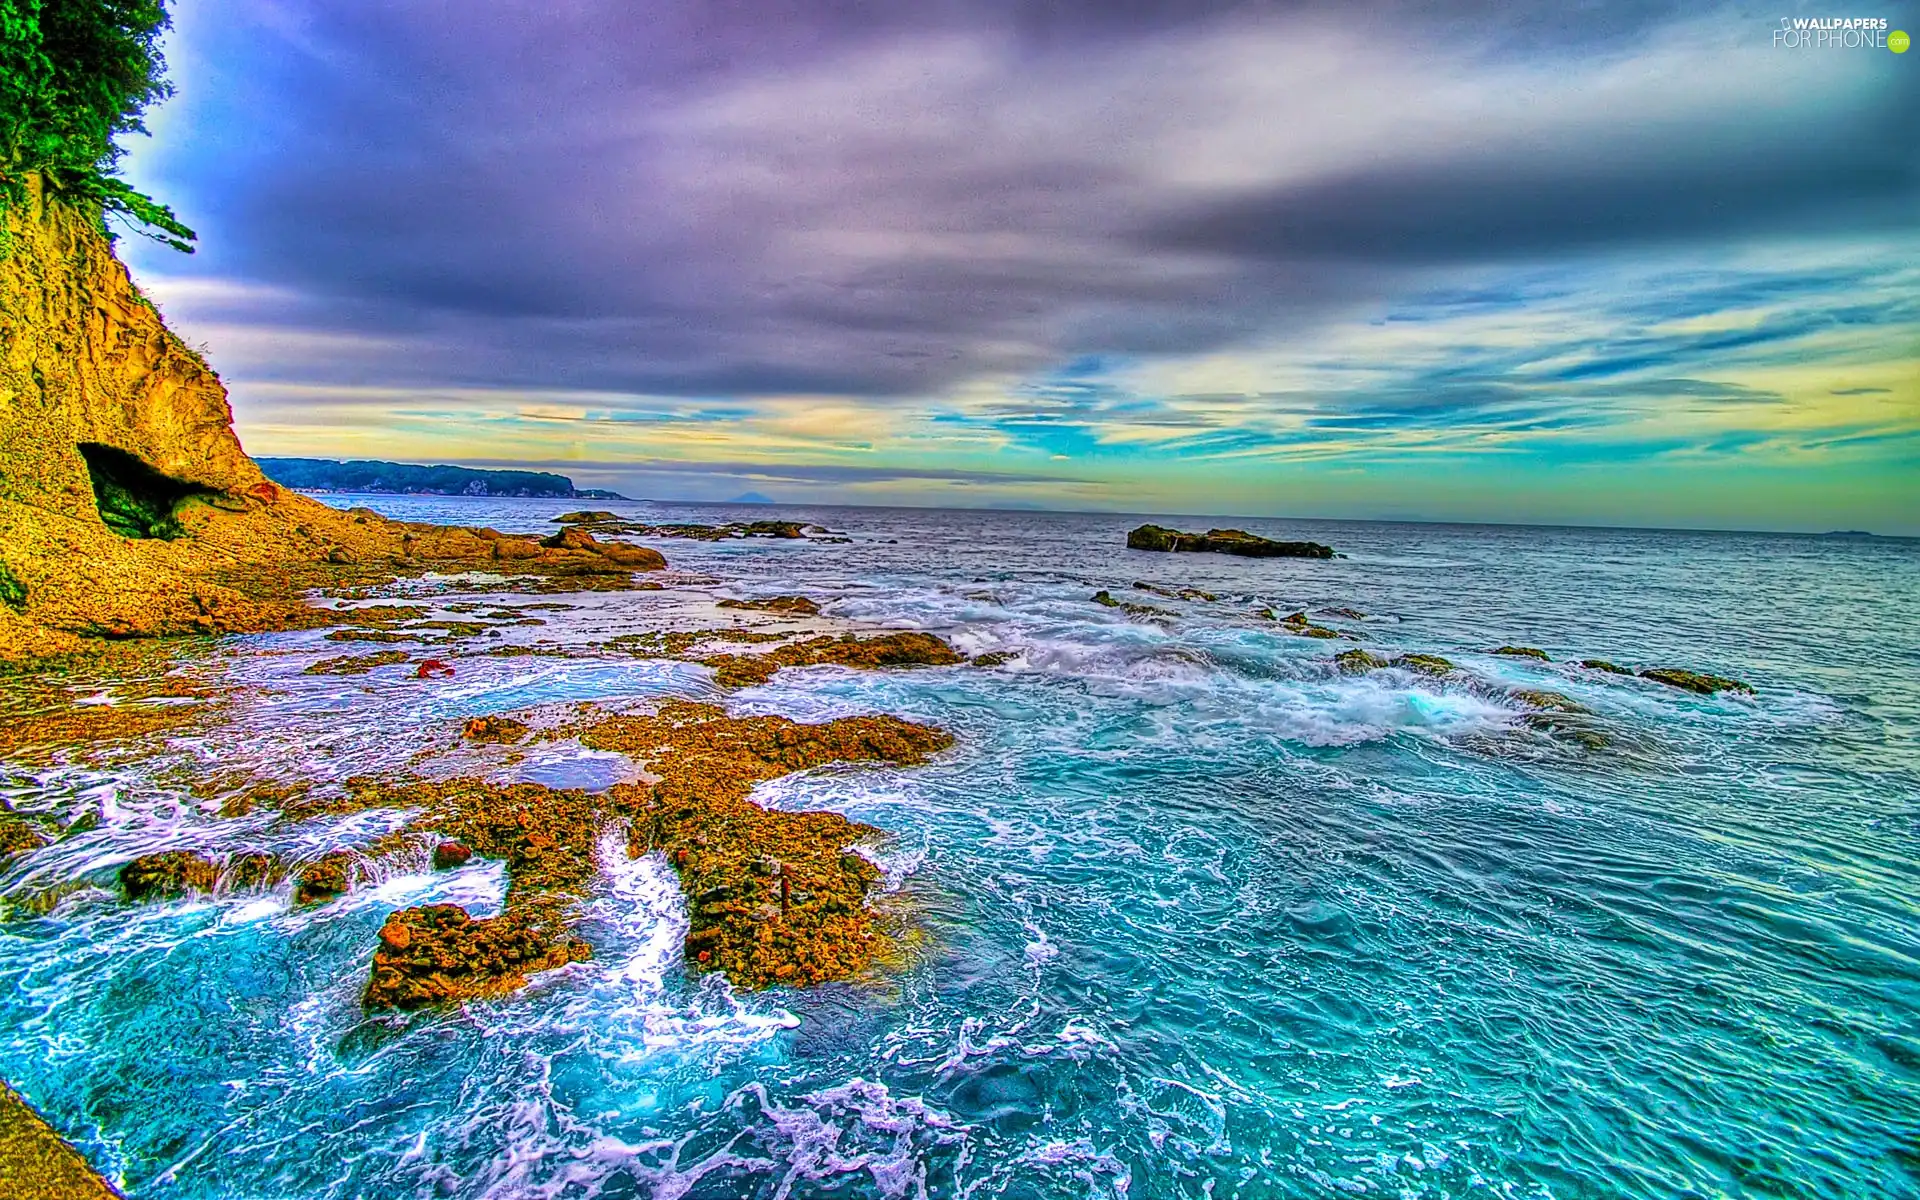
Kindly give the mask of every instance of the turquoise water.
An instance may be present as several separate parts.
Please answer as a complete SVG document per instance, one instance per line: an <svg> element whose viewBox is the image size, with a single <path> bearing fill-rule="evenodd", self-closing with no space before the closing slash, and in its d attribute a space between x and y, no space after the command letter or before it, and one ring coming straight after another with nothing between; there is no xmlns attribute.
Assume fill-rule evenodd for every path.
<svg viewBox="0 0 1920 1200"><path fill-rule="evenodd" d="M853 536L852 545L658 542L673 562L741 596L804 590L841 617L938 631L969 652L1013 651L1009 666L888 673L790 670L728 702L808 720L877 709L946 725L960 744L925 768L825 771L764 786L768 805L836 809L886 830L887 907L912 913L931 937L911 966L879 985L743 995L678 967L685 908L663 863L611 855L585 927L598 953L508 1000L397 1022L364 1020L356 1000L385 913L434 898L497 907L504 881L492 863L436 875L405 859L334 906L294 912L280 895L128 907L102 889L74 891L50 914L0 924L0 1070L136 1197L1449 1197L1920 1196L1920 726L1920 544L1751 535L1246 521L1257 532L1332 542L1350 557L1325 563L1138 554L1116 549L1132 518L785 508ZM170 759L322 779L403 764L459 716L547 702L709 691L702 668L622 659L466 658L446 684L300 676L337 645L294 634L238 640L200 667L247 686L239 722L175 742ZM0 889L17 896L163 846L314 848L373 837L402 818L377 812L282 829L267 816L217 820L158 761L107 768L9 766L0 783L16 808L104 819L15 865ZM1447 653L1472 675L1446 684L1393 672L1341 677L1329 658L1352 643L1290 638L1250 612L1354 606L1367 647ZM1748 679L1756 696L1704 698L1634 680L1483 654L1511 640L1568 657L1690 667ZM1524 726L1507 687L1548 686L1590 707L1614 744L1596 753ZM531 528L570 504L390 498L369 501L396 515ZM611 594L504 638L586 640L631 627L648 594ZM1132 593L1179 616L1141 623L1087 601L1136 580L1207 588L1214 604ZM622 762L554 747L519 767L530 778L595 785L623 777ZM768 510L614 505L667 520L725 520Z"/></svg>

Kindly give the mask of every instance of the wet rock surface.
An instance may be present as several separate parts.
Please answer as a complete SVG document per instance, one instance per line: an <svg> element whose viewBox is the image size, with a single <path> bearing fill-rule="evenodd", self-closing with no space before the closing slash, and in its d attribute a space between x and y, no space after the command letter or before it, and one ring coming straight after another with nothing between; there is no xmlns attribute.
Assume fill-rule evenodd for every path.
<svg viewBox="0 0 1920 1200"><path fill-rule="evenodd" d="M1213 529L1204 534L1189 533L1149 524L1135 528L1128 534L1126 546L1131 549L1162 552L1213 552L1245 557L1299 557L1330 560L1336 553L1331 547L1308 541L1276 541L1235 529Z"/></svg>
<svg viewBox="0 0 1920 1200"><path fill-rule="evenodd" d="M1542 661L1550 661L1549 656L1542 650L1532 647L1513 645L1503 645L1489 652L1495 655L1509 657L1527 658Z"/></svg>
<svg viewBox="0 0 1920 1200"><path fill-rule="evenodd" d="M748 610L801 615L818 615L821 611L818 603L805 596L777 596L769 598L756 600L722 599L717 603L717 607L725 609Z"/></svg>
<svg viewBox="0 0 1920 1200"><path fill-rule="evenodd" d="M141 856L119 868L118 878L123 894L128 900L173 899L192 893L212 893L219 879L221 869L214 861L198 853L184 850L169 850Z"/></svg>
<svg viewBox="0 0 1920 1200"><path fill-rule="evenodd" d="M1699 694L1709 695L1724 691L1738 692L1751 694L1753 690L1751 686L1739 680L1677 668L1649 668L1637 673L1641 678Z"/></svg>
<svg viewBox="0 0 1920 1200"><path fill-rule="evenodd" d="M837 761L912 765L953 744L946 732L887 716L851 717L814 725L772 716L733 717L717 706L675 700L647 713L592 715L544 734L627 755L658 780L651 784L620 784L602 793L480 781L354 780L350 807L421 807L409 830L430 832L507 866L506 908L499 916L478 921L453 905L423 906L395 913L384 926L364 999L370 1008L405 1008L512 992L531 974L577 961L591 953L569 928L597 873L596 846L603 831L625 826L630 856L661 851L679 875L693 908L686 954L694 968L723 971L736 986L802 985L857 975L868 968L883 942L865 898L879 871L850 850L879 832L831 813L770 812L747 799L755 783Z"/></svg>
<svg viewBox="0 0 1920 1200"><path fill-rule="evenodd" d="M786 644L761 653L717 655L699 660L713 669L716 682L725 687L749 686L766 682L779 668L830 665L864 669L959 665L968 660L939 637L915 630L863 637L855 635L823 636Z"/></svg>

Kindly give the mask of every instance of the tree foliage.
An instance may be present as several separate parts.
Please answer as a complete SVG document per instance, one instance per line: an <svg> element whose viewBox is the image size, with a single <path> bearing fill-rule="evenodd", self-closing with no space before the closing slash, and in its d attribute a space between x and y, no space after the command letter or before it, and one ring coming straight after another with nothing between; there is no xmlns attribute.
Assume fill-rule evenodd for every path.
<svg viewBox="0 0 1920 1200"><path fill-rule="evenodd" d="M38 172L54 196L129 219L138 230L189 254L195 236L168 208L134 189L115 174L123 150L117 140L124 134L146 132L142 117L148 107L172 94L158 42L170 23L163 0L0 0L0 210L25 198L27 177Z"/></svg>

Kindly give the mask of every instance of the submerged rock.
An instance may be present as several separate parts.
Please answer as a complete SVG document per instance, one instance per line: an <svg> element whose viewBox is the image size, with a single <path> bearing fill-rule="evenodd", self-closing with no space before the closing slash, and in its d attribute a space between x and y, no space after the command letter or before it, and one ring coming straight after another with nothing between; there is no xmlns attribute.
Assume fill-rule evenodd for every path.
<svg viewBox="0 0 1920 1200"><path fill-rule="evenodd" d="M970 665L984 668L1001 666L1018 657L1017 652L1009 651L994 651L980 654L973 657L970 661Z"/></svg>
<svg viewBox="0 0 1920 1200"><path fill-rule="evenodd" d="M1633 675L1632 669L1619 666L1607 660L1595 659L1584 659L1579 661L1579 666L1589 669L1617 675Z"/></svg>
<svg viewBox="0 0 1920 1200"><path fill-rule="evenodd" d="M1640 671L1639 677L1699 694L1712 694L1722 691L1733 691L1751 694L1754 690L1750 685L1734 679L1677 668L1653 668Z"/></svg>
<svg viewBox="0 0 1920 1200"><path fill-rule="evenodd" d="M1203 535L1178 531L1147 523L1133 530L1126 537L1129 549L1164 552L1211 552L1250 557L1298 557L1330 559L1336 554L1331 547L1312 542L1289 542L1277 541L1233 529L1213 529Z"/></svg>
<svg viewBox="0 0 1920 1200"><path fill-rule="evenodd" d="M118 878L124 895L128 900L173 899L193 892L212 893L218 881L221 869L210 859L193 851L171 850L141 856L120 867Z"/></svg>
<svg viewBox="0 0 1920 1200"><path fill-rule="evenodd" d="M1358 621L1366 619L1366 614L1356 609L1345 607L1331 607L1320 610L1323 615Z"/></svg>
<svg viewBox="0 0 1920 1200"><path fill-rule="evenodd" d="M1537 648L1513 645L1503 645L1489 652L1492 654L1502 656L1528 658L1543 661L1551 661L1549 657L1544 651Z"/></svg>

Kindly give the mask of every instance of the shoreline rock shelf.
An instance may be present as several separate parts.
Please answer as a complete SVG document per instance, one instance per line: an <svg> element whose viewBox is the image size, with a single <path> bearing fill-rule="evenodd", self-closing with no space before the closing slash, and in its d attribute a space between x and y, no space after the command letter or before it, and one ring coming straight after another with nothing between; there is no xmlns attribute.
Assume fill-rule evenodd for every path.
<svg viewBox="0 0 1920 1200"><path fill-rule="evenodd" d="M866 897L881 872L852 848L881 832L833 813L769 811L748 799L755 784L829 763L917 764L954 743L950 733L881 714L806 725L778 716L731 717L719 706L675 699L647 713L590 715L582 723L547 731L546 739L574 736L587 748L624 753L658 779L652 784L620 784L603 793L459 780L358 781L351 807L423 807L409 829L457 841L472 853L504 860L508 874L507 905L497 917L475 919L452 904L420 906L393 913L382 928L363 1001L369 1009L415 1007L513 992L532 974L589 958L592 950L569 928L596 875L595 852L603 830L625 823L630 857L661 851L680 878L692 912L684 953L692 969L723 971L736 987L802 986L859 975L871 966L885 942Z"/></svg>
<svg viewBox="0 0 1920 1200"><path fill-rule="evenodd" d="M1245 557L1296 557L1318 559L1330 559L1336 556L1333 547L1309 541L1276 541L1235 529L1212 529L1205 534L1187 533L1147 523L1131 531L1127 537L1127 548L1159 552L1213 552Z"/></svg>

